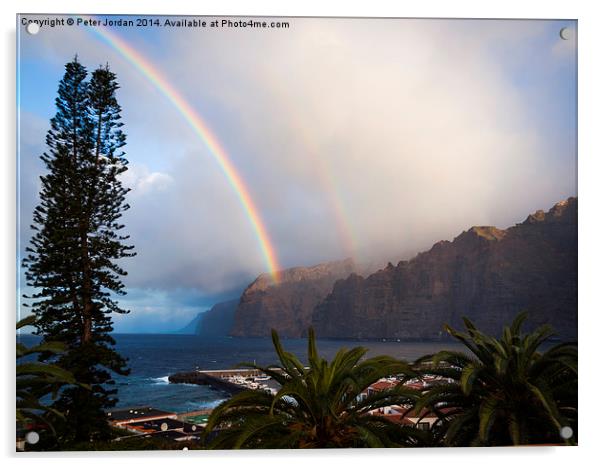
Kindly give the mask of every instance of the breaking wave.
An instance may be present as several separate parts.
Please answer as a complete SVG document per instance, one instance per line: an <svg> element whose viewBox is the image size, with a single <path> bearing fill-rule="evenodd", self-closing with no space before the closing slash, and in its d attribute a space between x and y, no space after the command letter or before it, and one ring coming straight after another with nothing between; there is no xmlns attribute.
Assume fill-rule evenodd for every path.
<svg viewBox="0 0 602 466"><path fill-rule="evenodd" d="M169 376L166 376L162 377L154 378L150 379L153 380L155 384L159 384L161 385L165 384L169 384Z"/></svg>

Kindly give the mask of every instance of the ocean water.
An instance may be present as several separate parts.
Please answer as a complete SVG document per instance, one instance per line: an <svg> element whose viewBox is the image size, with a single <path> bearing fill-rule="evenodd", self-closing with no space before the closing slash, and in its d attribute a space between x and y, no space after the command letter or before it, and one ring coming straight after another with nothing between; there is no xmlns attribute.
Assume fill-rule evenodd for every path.
<svg viewBox="0 0 602 466"><path fill-rule="evenodd" d="M178 372L202 369L206 370L232 368L241 362L254 362L265 365L277 362L277 358L270 338L224 338L204 339L194 335L146 334L115 334L117 352L127 358L131 372L129 376L115 376L116 386L119 400L118 407L151 406L160 409L178 412L192 411L215 406L228 397L226 394L208 387L188 384L169 384L168 375ZM423 355L445 349L461 350L462 346L452 341L440 342L391 342L369 341L318 340L318 349L321 355L330 359L342 347L364 346L369 349L368 356L372 356L384 354L412 361ZM304 362L307 351L307 339L287 339L282 341L286 350L295 354ZM38 338L28 335L23 335L18 338L26 345L32 344Z"/></svg>

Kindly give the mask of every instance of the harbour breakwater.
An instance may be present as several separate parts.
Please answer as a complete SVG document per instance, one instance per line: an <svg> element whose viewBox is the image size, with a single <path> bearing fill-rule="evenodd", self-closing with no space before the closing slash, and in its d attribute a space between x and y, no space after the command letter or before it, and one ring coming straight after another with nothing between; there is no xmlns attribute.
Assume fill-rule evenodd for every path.
<svg viewBox="0 0 602 466"><path fill-rule="evenodd" d="M205 372L195 371L190 372L182 372L173 374L168 377L169 383L183 383L199 385L206 385L218 390L223 391L231 395L239 393L247 389L244 386L238 385L227 380L217 375L211 375Z"/></svg>
<svg viewBox="0 0 602 466"><path fill-rule="evenodd" d="M263 390L270 393L275 393L280 385L270 377L258 369L245 369L196 370L198 371L177 373L168 377L169 383L184 383L202 385L207 385L214 389L222 391L232 395L247 390ZM273 368L274 372L282 373L281 368Z"/></svg>

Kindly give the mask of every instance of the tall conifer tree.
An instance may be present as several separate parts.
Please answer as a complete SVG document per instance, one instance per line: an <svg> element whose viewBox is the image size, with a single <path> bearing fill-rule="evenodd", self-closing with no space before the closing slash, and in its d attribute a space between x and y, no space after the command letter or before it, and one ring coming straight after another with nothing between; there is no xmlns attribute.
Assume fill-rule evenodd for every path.
<svg viewBox="0 0 602 466"><path fill-rule="evenodd" d="M133 246L125 244L129 237L121 233L124 226L119 222L123 212L129 208L125 200L128 189L122 185L119 175L127 170L127 161L121 148L125 145L125 136L121 129L120 107L114 94L119 87L114 73L107 66L96 69L89 80L87 71L76 58L65 66L65 73L59 85L56 107L57 111L46 138L48 151L41 156L48 173L41 177L40 204L34 209L33 224L34 234L24 262L28 284L38 290L32 297L31 308L37 319L37 331L45 340L64 341L69 349L56 363L71 371L77 380L92 387L91 391L76 387L63 390L56 407L67 414L63 432L63 442L89 441L108 437L109 431L104 410L116 404L111 373L128 374L126 362L114 349L111 313L128 313L120 307L114 296L126 294L121 279L126 273L119 264L121 259L134 255Z"/></svg>

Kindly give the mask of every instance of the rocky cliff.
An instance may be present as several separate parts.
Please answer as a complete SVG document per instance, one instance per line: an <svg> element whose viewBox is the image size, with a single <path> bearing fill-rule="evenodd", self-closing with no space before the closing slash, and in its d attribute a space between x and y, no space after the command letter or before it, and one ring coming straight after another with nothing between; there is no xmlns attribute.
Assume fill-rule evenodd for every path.
<svg viewBox="0 0 602 466"><path fill-rule="evenodd" d="M298 267L285 270L280 273L280 280L276 285L268 275L261 275L244 291L234 317L234 324L230 334L234 336L265 336L270 334L270 329L274 328L284 337L301 337L311 323L312 313L315 307L327 296L336 280L347 277L358 269L352 260L346 260L321 264L311 267Z"/></svg>
<svg viewBox="0 0 602 466"><path fill-rule="evenodd" d="M411 260L389 266L365 278L355 274L337 282L332 291L313 313L312 322L319 337L348 338L438 338L445 322L460 328L462 316L469 316L482 329L489 332L497 332L520 310L528 310L530 326L551 323L561 338L574 338L577 330L577 198L570 198L557 204L549 212L538 211L516 226L503 230L490 226L474 227L462 233L451 242L443 241L437 243L427 252L421 253Z"/></svg>
<svg viewBox="0 0 602 466"><path fill-rule="evenodd" d="M183 334L192 335L196 334L197 330L197 328L201 320L204 313L205 312L200 312L184 327L173 333L179 334Z"/></svg>
<svg viewBox="0 0 602 466"><path fill-rule="evenodd" d="M200 314L195 333L200 336L207 338L224 336L228 335L232 327L235 313L239 300L235 299L214 305L210 310Z"/></svg>

